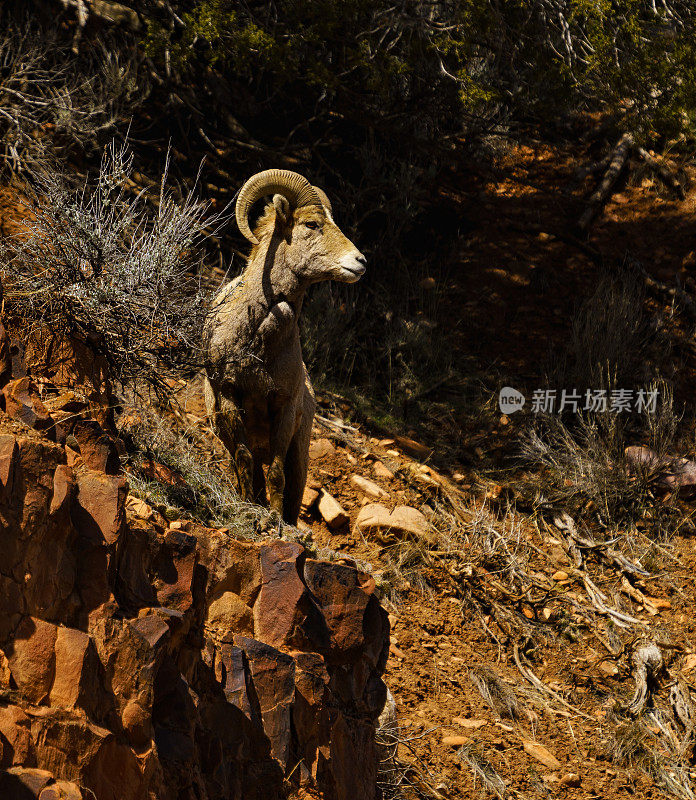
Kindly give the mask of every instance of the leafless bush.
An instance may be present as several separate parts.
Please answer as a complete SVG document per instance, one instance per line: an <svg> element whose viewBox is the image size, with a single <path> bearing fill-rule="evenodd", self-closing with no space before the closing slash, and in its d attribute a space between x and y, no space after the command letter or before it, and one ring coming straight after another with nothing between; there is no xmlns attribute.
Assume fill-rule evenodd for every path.
<svg viewBox="0 0 696 800"><path fill-rule="evenodd" d="M79 342L105 362L108 376L121 385L143 383L164 391L168 375L184 369L194 369L202 363L201 333L209 296L200 281L201 260L195 245L222 219L190 193L178 203L168 190L166 165L154 214L142 193L133 193L131 180L132 158L125 146L110 145L105 152L98 175L75 189L66 174L51 170L42 171L34 184L32 213L25 221L26 231L5 243L0 251L0 273L6 292L7 311L19 320L25 337L54 337Z"/></svg>
<svg viewBox="0 0 696 800"><path fill-rule="evenodd" d="M664 714L656 709L635 721L619 721L611 734L606 746L607 756L616 764L622 767L637 768L649 774L660 787L681 800L692 800L696 796L693 790L689 760L685 753L681 752L678 741L671 730Z"/></svg>
<svg viewBox="0 0 696 800"><path fill-rule="evenodd" d="M521 714L516 696L510 688L506 686L492 668L488 666L480 666L470 671L470 679L481 695L499 718L515 720L520 718Z"/></svg>
<svg viewBox="0 0 696 800"><path fill-rule="evenodd" d="M568 501L591 502L590 508L597 513L606 525L643 518L647 507L656 506L650 476L628 468L625 455L626 446L638 443L646 445L662 456L674 447L678 429L679 417L675 412L671 390L664 382L657 382L648 387L648 391L657 391L658 401L654 413L642 414L639 421L632 420L633 427L628 427L621 414L615 413L578 414L572 421L572 426L559 417L550 417L537 427L530 430L522 441L521 451L524 459L547 469L557 499Z"/></svg>
<svg viewBox="0 0 696 800"><path fill-rule="evenodd" d="M480 779L486 789L501 800L506 800L510 795L506 787L505 782L495 768L485 756L478 745L474 743L461 747L457 752L457 756L460 761L470 767L476 777Z"/></svg>
<svg viewBox="0 0 696 800"><path fill-rule="evenodd" d="M100 138L106 133L112 132L117 122L128 118L134 109L147 96L147 88L133 61L110 51L103 44L84 56L81 63L55 35L28 22L21 26L11 21L0 10L0 156L0 167L33 175L43 167L46 154L62 154L77 146L81 149L97 146Z"/></svg>
<svg viewBox="0 0 696 800"><path fill-rule="evenodd" d="M628 263L619 271L602 275L594 291L579 308L572 321L570 338L561 359L557 351L552 355L554 365L550 371L550 385L579 390L625 388L637 383L644 384L656 377L649 359L651 348L657 338L657 323L647 318L644 312L644 288L642 280L632 271Z"/></svg>

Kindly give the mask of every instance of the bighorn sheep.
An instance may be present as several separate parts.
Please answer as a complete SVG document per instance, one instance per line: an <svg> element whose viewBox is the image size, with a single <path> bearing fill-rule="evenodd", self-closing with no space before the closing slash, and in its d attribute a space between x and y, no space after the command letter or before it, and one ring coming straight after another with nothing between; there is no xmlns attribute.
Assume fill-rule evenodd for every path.
<svg viewBox="0 0 696 800"><path fill-rule="evenodd" d="M242 499L265 504L267 487L270 508L292 525L297 521L307 475L309 443L315 407L314 393L302 356L298 324L304 295L310 284L331 279L352 284L365 273L366 258L334 223L330 201L322 190L311 185L304 177L291 171L272 169L254 175L243 185L236 203L236 221L242 233L253 244L246 268L240 276L222 288L217 297L205 331L206 363L205 398L209 417L230 454ZM273 195L253 233L247 219L254 203L267 195ZM266 477L262 465L268 465Z"/></svg>

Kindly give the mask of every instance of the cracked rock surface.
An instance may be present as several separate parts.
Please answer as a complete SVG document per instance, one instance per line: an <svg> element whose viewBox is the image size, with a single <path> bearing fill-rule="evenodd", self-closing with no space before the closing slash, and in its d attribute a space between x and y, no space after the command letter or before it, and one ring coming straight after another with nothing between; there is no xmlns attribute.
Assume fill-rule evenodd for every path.
<svg viewBox="0 0 696 800"><path fill-rule="evenodd" d="M376 796L375 722L384 705L386 691L382 678L389 646L389 622L374 593L374 580L351 566L313 560L299 543L280 540L253 542L232 539L228 533L181 520L171 527L158 514L147 520L129 514L127 481L115 474L109 449L90 428L88 433L94 457L69 467L66 448L0 411L0 796L10 798L125 800L223 799L272 800L299 786L316 787L328 800L369 800Z"/></svg>

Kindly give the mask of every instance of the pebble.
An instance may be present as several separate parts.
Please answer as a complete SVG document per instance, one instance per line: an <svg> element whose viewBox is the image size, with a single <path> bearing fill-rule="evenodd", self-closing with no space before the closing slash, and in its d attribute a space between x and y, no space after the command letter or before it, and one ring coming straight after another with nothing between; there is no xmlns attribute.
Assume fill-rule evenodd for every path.
<svg viewBox="0 0 696 800"><path fill-rule="evenodd" d="M447 746L459 747L468 743L470 738L465 736L459 735L447 735L442 737L442 743Z"/></svg>
<svg viewBox="0 0 696 800"><path fill-rule="evenodd" d="M581 784L581 780L580 776L576 773L567 773L560 778L559 783L561 786L570 787L579 787Z"/></svg>
<svg viewBox="0 0 696 800"><path fill-rule="evenodd" d="M376 461L373 465L373 469L376 476L377 477L384 480L392 480L394 477L394 473L390 470L380 461Z"/></svg>
<svg viewBox="0 0 696 800"><path fill-rule="evenodd" d="M475 719L470 719L459 717L454 717L452 720L453 723L470 730L476 730L488 724L487 720Z"/></svg>
<svg viewBox="0 0 696 800"><path fill-rule="evenodd" d="M561 762L545 747L539 743L528 740L522 740L523 749L530 755L549 769L554 770L561 767Z"/></svg>
<svg viewBox="0 0 696 800"><path fill-rule="evenodd" d="M352 486L369 498L373 500L378 500L384 498L388 498L389 494L374 482L359 475L352 475L350 479Z"/></svg>
<svg viewBox="0 0 696 800"><path fill-rule="evenodd" d="M323 438L311 442L309 449L309 456L311 460L321 459L335 452L335 448L332 442L329 439Z"/></svg>
<svg viewBox="0 0 696 800"><path fill-rule="evenodd" d="M349 516L336 499L322 489L318 502L318 508L319 512L329 527L333 529L338 528L345 524L349 521Z"/></svg>
<svg viewBox="0 0 696 800"><path fill-rule="evenodd" d="M303 511L307 511L315 504L319 497L319 491L313 488L306 486L304 490L301 505Z"/></svg>

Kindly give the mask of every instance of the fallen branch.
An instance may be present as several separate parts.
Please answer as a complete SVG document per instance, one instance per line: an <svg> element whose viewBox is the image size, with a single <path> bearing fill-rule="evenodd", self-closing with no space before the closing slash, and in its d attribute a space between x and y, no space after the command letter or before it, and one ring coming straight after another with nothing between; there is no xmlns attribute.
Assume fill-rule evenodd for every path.
<svg viewBox="0 0 696 800"><path fill-rule="evenodd" d="M658 674L664 669L664 662L659 646L651 642L636 649L632 657L636 687L634 695L627 708L627 712L633 716L638 716L644 709L647 703Z"/></svg>
<svg viewBox="0 0 696 800"><path fill-rule="evenodd" d="M631 264L642 277L645 285L649 292L655 297L663 302L680 306L691 320L696 320L696 304L689 294L682 289L676 286L670 286L650 276L641 262L633 259Z"/></svg>
<svg viewBox="0 0 696 800"><path fill-rule="evenodd" d="M684 187L677 177L667 166L650 155L643 147L636 145L633 135L629 133L624 133L609 156L599 161L577 170L576 175L580 180L588 175L606 168L602 179L599 185L588 201L588 205L580 218L577 227L581 233L586 233L603 207L612 195L619 176L623 171L631 155L635 155L639 159L661 180L666 187L676 194L680 200L684 200L686 195Z"/></svg>
<svg viewBox="0 0 696 800"><path fill-rule="evenodd" d="M578 229L585 234L603 206L612 194L615 184L627 161L634 143L633 135L625 132L620 139L611 155L608 167L599 186L589 199L587 208L578 222Z"/></svg>
<svg viewBox="0 0 696 800"><path fill-rule="evenodd" d="M546 694L554 698L558 702L577 715L585 719L596 722L596 719L586 714L566 701L563 697L548 687L534 674L532 670L521 663L518 644L513 644L513 651L514 659L518 669L523 677L541 692Z"/></svg>

